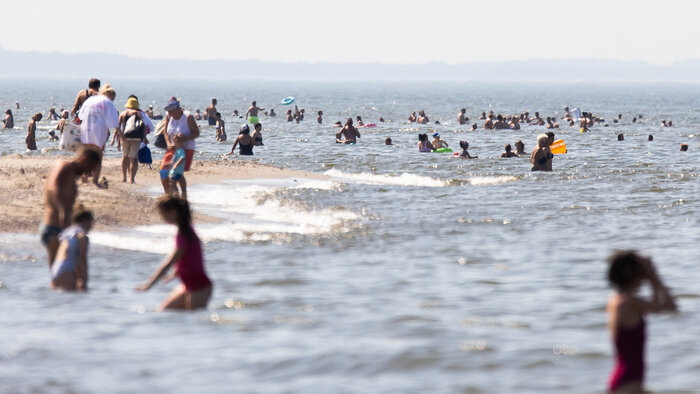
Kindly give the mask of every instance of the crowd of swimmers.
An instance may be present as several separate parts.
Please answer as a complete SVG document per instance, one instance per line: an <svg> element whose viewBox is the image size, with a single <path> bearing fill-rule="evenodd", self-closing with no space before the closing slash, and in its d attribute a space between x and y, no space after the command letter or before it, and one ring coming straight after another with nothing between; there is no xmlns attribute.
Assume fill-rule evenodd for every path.
<svg viewBox="0 0 700 394"><path fill-rule="evenodd" d="M137 142L142 142L154 126L143 119L151 116L139 108L138 98L133 95L128 97L124 111L118 117L114 108L108 108L117 95L109 85L101 87L91 81L89 89L79 92L72 114L81 127L81 138L85 131L89 134L74 158L57 162L46 177L44 197L45 212L40 229L40 240L47 250L50 285L53 289L67 291L87 291L89 233L95 223L95 215L84 206L76 203L78 195L77 180L89 174L98 176L109 128L114 128L123 150L132 153ZM146 281L135 289L139 291L148 290L158 283L177 278L181 281L163 303L161 309L194 309L206 307L211 297L213 285L205 270L202 244L192 224L192 213L186 198L184 174L191 166L195 139L200 136L194 115L183 109L178 98L170 97L163 108L165 112L161 131L167 150L161 168L164 192L155 207L164 222L177 228L174 248ZM646 339L645 316L652 313L677 310L675 299L662 281L650 259L631 251L618 251L609 258L608 282L615 290L607 305L608 325L612 339L616 363L608 383L609 392L642 392L644 377L644 351ZM232 149L239 145L242 154L252 153L252 146L261 141L258 112L264 110L253 103L246 113L249 123L243 125ZM533 171L552 171L552 155L550 148L554 140L554 132L538 135L537 145L530 154ZM522 122L555 128L559 127L550 117L547 121L537 114L532 118L526 113L514 118L483 113L484 122L495 129ZM418 150L423 152L449 148L449 144L441 139L439 133L434 133L432 142L425 133L419 135ZM361 135L349 117L335 138L338 143L354 143ZM210 124L217 127L217 140L226 134L224 125L214 99L207 111ZM509 143L501 158L519 157L525 154L523 141L516 141L514 153ZM601 122L594 116L584 113L581 123L585 128ZM468 141L459 141L461 158L478 159L468 153ZM638 290L646 282L652 289L651 298L640 297ZM37 113L29 123L32 134L43 115ZM429 121L422 110L414 120L419 123ZM131 172L132 180L135 171L126 160L123 173ZM464 111L460 111L460 121L468 121ZM254 132L251 136L248 124L253 124ZM565 115L564 120L570 123L572 119ZM387 137L386 144L391 146L391 139ZM319 123L323 114L318 112ZM94 106L98 99L101 106ZM298 114L303 118L303 109Z"/></svg>

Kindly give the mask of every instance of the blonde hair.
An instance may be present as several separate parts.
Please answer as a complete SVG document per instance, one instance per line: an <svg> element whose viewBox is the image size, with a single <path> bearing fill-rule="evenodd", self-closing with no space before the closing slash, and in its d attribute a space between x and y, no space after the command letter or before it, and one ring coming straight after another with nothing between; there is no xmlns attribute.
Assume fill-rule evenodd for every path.
<svg viewBox="0 0 700 394"><path fill-rule="evenodd" d="M112 88L110 84L105 84L100 90L100 94L104 95L108 94L112 94L116 95L116 93L114 89Z"/></svg>
<svg viewBox="0 0 700 394"><path fill-rule="evenodd" d="M549 136L545 134L539 134L537 137L537 141L539 146L541 147L545 147L548 146L547 143L549 139Z"/></svg>

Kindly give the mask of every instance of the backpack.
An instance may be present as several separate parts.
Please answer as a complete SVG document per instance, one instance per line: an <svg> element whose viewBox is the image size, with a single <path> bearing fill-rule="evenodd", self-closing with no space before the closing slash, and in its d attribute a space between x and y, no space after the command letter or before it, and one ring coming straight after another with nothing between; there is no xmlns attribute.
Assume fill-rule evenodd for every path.
<svg viewBox="0 0 700 394"><path fill-rule="evenodd" d="M136 139L143 140L145 133L145 125L142 118L140 113L136 111L136 113L128 117L126 121L125 126L123 133L124 137L128 139Z"/></svg>
<svg viewBox="0 0 700 394"><path fill-rule="evenodd" d="M146 164L150 166L152 162L152 159L151 152L147 145L142 143L143 146L140 149L138 153L138 159L139 163Z"/></svg>

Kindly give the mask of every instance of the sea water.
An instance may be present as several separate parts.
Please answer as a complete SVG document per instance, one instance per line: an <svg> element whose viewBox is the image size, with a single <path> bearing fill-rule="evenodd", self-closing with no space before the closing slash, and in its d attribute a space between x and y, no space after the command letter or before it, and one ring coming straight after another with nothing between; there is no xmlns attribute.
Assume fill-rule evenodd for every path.
<svg viewBox="0 0 700 394"><path fill-rule="evenodd" d="M698 392L700 385L698 270L695 245L700 236L698 223L700 95L695 85L583 84L446 84L165 81L105 81L114 84L119 108L130 93L138 95L142 105L155 104L156 113L170 95L179 96L187 109L204 109L214 96L226 122L229 142L216 143L213 128L202 123L195 160L245 160L326 175L321 181L298 178L235 181L189 187L193 208L221 220L196 226L205 246L206 267L216 287L208 309L189 313L155 313L174 283L159 285L144 294L135 292L172 248L175 229L166 225L119 228L91 233L89 294L50 292L45 256L36 234L0 234L0 391L67 393L118 392L313 392L346 393L369 392L578 393L603 392L613 360L604 307L610 291L605 281L605 258L616 248L633 248L652 256L665 280L679 298L680 313L649 318L647 356L647 387L655 392ZM484 131L477 117L482 111L507 114L534 113L561 118L564 106L577 107L605 118L609 127L595 126L589 134L565 125L555 133L566 142L570 153L555 156L553 173L530 173L529 158L497 159L506 144L521 139L529 153L543 127L525 126L519 131ZM0 131L0 154L24 153L25 125L33 112L46 113L51 106L68 108L86 81L42 81L0 80L0 109L22 107L15 114L15 129ZM231 117L234 108L243 114L252 101L279 114L277 118L261 117L265 147L255 147L255 157L225 157L243 119ZM454 148L467 139L475 161L417 151L417 134L437 131ZM358 115L379 126L364 129L356 146L335 145L333 122ZM300 124L286 122L280 99L293 94L307 118ZM37 133L38 155L59 155L55 144L44 139L53 122L41 121ZM431 119L430 125L407 124L408 114L423 108ZM456 124L456 114L463 106L479 130ZM660 119L673 119L674 128L659 128ZM316 111L324 110L323 125L316 124ZM678 152L682 141L690 144L689 152ZM619 112L624 116L620 124L610 122ZM391 137L395 146L384 146L384 138ZM154 148L155 162L163 154ZM120 155L109 147L107 156Z"/></svg>

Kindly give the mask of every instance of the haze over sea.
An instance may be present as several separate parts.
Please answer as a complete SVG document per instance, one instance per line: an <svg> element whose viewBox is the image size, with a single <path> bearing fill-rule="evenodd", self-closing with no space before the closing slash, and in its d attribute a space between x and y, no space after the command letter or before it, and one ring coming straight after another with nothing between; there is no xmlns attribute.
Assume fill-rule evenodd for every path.
<svg viewBox="0 0 700 394"><path fill-rule="evenodd" d="M223 222L196 226L205 244L206 267L216 286L208 310L191 313L154 313L173 285L159 285L147 294L135 292L170 248L174 228L158 225L91 233L89 294L54 293L49 290L45 256L36 234L0 234L0 316L0 392L115 392L298 392L349 393L367 392L602 393L613 361L604 307L609 291L605 279L605 259L614 248L635 248L652 256L666 282L679 297L679 314L650 317L646 385L652 392L696 392L700 386L700 358L697 348L700 326L697 258L692 251L700 235L698 223L700 95L697 85L670 84L323 83L103 80L116 88L118 109L130 93L138 95L142 106L154 103L158 113L168 96L179 96L187 109L205 108L214 96L226 121L229 143L215 143L214 128L203 123L195 160L224 159L243 120L230 117L235 108L244 113L252 100L280 114L277 118L261 117L265 147L256 148L254 158L233 158L328 175L328 180L289 179L240 181L191 187L193 208L221 218ZM555 156L553 173L531 173L528 158L498 159L504 145L522 139L528 153L545 127L525 126L519 131L484 131L476 117L483 111L507 114L534 113L561 118L565 106L582 108L607 120L611 127L595 126L589 134L564 125L555 133L566 141L570 153ZM0 130L0 154L23 153L28 116L53 106L68 108L86 81L0 79L0 109L22 107L15 114L15 130ZM416 135L436 130L453 148L466 139L478 160L462 160L439 154L419 154ZM364 130L357 146L335 145L333 122L361 115L366 122L388 121ZM292 94L308 115L302 124L287 123L279 99ZM45 137L51 122L41 121L37 135L38 155L62 155ZM442 125L407 125L407 115L421 109ZM479 130L456 124L456 114L463 106ZM673 119L674 128L659 128L660 119ZM316 111L324 111L324 125L316 124ZM691 145L688 152L677 151L682 141ZM610 123L619 112L624 115L621 124ZM396 146L383 145L389 135ZM153 149L155 162L163 152ZM114 147L106 155L119 156Z"/></svg>

